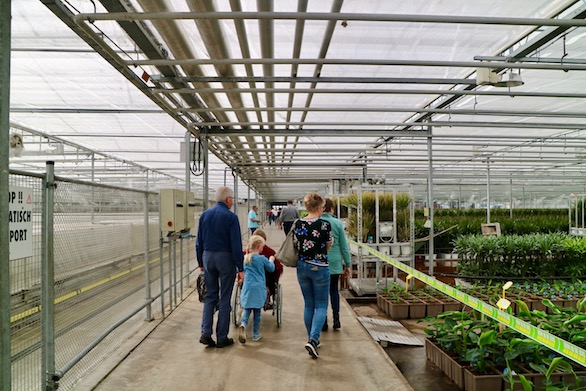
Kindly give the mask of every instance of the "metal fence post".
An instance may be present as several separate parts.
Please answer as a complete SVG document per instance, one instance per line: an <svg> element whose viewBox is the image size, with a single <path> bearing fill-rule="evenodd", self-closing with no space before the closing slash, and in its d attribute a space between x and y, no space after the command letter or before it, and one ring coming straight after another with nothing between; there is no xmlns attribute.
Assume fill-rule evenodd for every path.
<svg viewBox="0 0 586 391"><path fill-rule="evenodd" d="M10 73L11 23L11 1L0 1L0 97L0 190L0 237L0 390L11 390L11 344L10 321L10 309L9 242L9 201L8 197L9 179L9 138L10 126L9 121Z"/></svg>
<svg viewBox="0 0 586 391"><path fill-rule="evenodd" d="M169 294L169 307L171 313L174 307L173 306L173 254L173 250L175 239L173 235L170 235L168 245L168 278L169 286L168 284Z"/></svg>
<svg viewBox="0 0 586 391"><path fill-rule="evenodd" d="M159 255L159 268L160 274L159 278L160 286L160 299L162 319L165 319L165 311L164 288L164 280L163 247L163 238L161 237L159 241L160 242Z"/></svg>
<svg viewBox="0 0 586 391"><path fill-rule="evenodd" d="M184 239L182 235L180 238L180 289L180 301L183 301L183 281L184 277L183 272L184 274L183 261L183 255Z"/></svg>
<svg viewBox="0 0 586 391"><path fill-rule="evenodd" d="M54 257L53 234L53 224L54 216L53 214L55 182L54 177L54 162L48 161L46 164L46 175L43 185L42 241L41 258L41 267L42 273L41 290L42 348L42 364L43 376L45 384L45 390L49 391L56 390L58 385L59 376L56 375L55 362L55 328L54 299L55 295L54 286Z"/></svg>
<svg viewBox="0 0 586 391"><path fill-rule="evenodd" d="M151 300L151 288L150 265L150 254L149 231L149 196L148 192L144 194L144 226L145 224L144 239L145 243L144 246L144 250L145 288L146 302L149 303L146 308L146 316L145 321L152 321L152 310L150 302Z"/></svg>

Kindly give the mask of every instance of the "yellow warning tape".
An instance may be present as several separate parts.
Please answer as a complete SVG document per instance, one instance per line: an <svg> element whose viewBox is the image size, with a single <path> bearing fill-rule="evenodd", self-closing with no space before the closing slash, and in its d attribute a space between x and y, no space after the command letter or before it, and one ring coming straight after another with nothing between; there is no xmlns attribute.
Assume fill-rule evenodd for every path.
<svg viewBox="0 0 586 391"><path fill-rule="evenodd" d="M560 338L544 330L542 330L528 323L459 290L453 287L439 281L436 278L423 273L405 264L377 251L365 244L352 241L351 242L363 248L368 252L416 278L430 286L480 312L506 326L546 346L552 350L586 367L586 350Z"/></svg>

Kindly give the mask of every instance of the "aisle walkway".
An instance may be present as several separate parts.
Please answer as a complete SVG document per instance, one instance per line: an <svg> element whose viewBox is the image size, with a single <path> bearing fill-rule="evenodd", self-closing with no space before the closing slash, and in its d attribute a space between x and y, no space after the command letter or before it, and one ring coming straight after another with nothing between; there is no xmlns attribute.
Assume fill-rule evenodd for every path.
<svg viewBox="0 0 586 391"><path fill-rule="evenodd" d="M313 360L304 348L307 338L302 318L303 300L294 269L286 268L281 281L283 288L283 321L281 327L277 327L276 320L269 312L262 312L262 340L258 342L249 341L244 346L237 341L237 330L232 325L230 333L236 342L234 346L221 349L205 347L198 343L203 305L197 299L197 294L192 294L135 349L95 388L82 384L77 389L94 389L100 391L130 391L161 390L184 391L203 390L207 391L242 390L306 390L325 391L386 390L399 391L412 389L381 347L373 340L358 321L349 305L343 299L341 311L342 330L322 333L319 359ZM284 238L283 232L267 225L268 244L277 249Z"/></svg>

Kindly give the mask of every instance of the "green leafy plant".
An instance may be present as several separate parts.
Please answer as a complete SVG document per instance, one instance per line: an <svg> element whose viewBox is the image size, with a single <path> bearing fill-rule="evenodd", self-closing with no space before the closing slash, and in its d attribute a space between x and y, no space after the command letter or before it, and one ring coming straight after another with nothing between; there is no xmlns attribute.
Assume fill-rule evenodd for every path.
<svg viewBox="0 0 586 391"><path fill-rule="evenodd" d="M462 236L456 239L454 246L455 251L459 253L463 260L458 266L458 272L463 275L474 276L537 277L564 276L581 275L586 272L586 238L571 237L566 234L554 233L549 234L512 235L499 237L478 235Z"/></svg>
<svg viewBox="0 0 586 391"><path fill-rule="evenodd" d="M561 384L556 386L551 379L552 375L557 371L560 371L568 373L572 373L578 382L577 377L571 365L564 358L560 357L555 357L553 358L544 358L540 364L533 363L529 363L532 369L538 372L543 374L545 377L545 381L546 391L564 391L569 389L568 385Z"/></svg>

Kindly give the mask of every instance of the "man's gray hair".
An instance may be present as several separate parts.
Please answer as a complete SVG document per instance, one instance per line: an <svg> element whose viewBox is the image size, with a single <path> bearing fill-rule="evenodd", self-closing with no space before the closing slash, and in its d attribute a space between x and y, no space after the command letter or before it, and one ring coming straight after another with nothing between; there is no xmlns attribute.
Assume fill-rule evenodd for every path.
<svg viewBox="0 0 586 391"><path fill-rule="evenodd" d="M216 192L216 202L225 202L225 200L229 197L234 197L234 191L229 187L219 187Z"/></svg>

